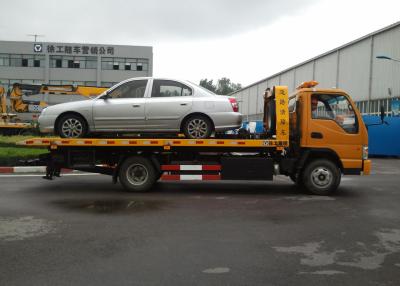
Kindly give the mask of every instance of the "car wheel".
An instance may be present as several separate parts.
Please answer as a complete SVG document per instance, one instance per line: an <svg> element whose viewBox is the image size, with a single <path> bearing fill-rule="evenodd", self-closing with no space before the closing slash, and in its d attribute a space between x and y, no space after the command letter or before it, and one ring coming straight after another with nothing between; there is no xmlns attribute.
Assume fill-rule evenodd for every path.
<svg viewBox="0 0 400 286"><path fill-rule="evenodd" d="M119 171L119 179L124 188L128 191L133 192L144 192L149 190L153 185L157 179L157 174L154 167L152 163L149 159L142 157L138 157L134 156L128 158L123 162Z"/></svg>
<svg viewBox="0 0 400 286"><path fill-rule="evenodd" d="M324 159L316 160L309 163L306 167L303 172L302 180L304 185L307 190L313 194L318 195L329 195L335 192L340 184L341 178L341 173L339 168L332 162L328 160Z"/></svg>
<svg viewBox="0 0 400 286"><path fill-rule="evenodd" d="M201 115L196 115L187 119L184 124L183 131L183 132L187 138L194 139L204 139L210 137L211 134L213 129L211 121L206 117Z"/></svg>
<svg viewBox="0 0 400 286"><path fill-rule="evenodd" d="M75 114L67 114L63 116L62 116L59 122L57 130L59 136L63 138L81 138L87 135L88 129L86 121L80 116Z"/></svg>

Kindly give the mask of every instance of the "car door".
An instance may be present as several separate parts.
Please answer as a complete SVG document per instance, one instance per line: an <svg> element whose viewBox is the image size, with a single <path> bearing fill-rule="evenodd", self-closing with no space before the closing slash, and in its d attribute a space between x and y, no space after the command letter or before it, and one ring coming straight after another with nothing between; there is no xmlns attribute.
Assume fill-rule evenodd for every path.
<svg viewBox="0 0 400 286"><path fill-rule="evenodd" d="M193 93L193 89L186 85L176 81L168 80L154 79L152 86L151 97L146 98L146 104L145 108L146 118L146 130L155 130L159 131L166 130L179 130L180 121L185 115L189 113L192 107Z"/></svg>
<svg viewBox="0 0 400 286"><path fill-rule="evenodd" d="M145 127L145 95L147 90L148 80L133 80L124 83L118 86L106 94L106 95L95 100L93 106L93 118L95 129L100 131L104 130L117 131L130 131L143 130Z"/></svg>

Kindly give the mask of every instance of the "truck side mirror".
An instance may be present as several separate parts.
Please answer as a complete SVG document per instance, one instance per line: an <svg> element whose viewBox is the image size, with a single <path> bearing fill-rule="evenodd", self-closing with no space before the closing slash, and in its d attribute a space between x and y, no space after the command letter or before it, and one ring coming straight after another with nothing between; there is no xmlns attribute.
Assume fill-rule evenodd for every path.
<svg viewBox="0 0 400 286"><path fill-rule="evenodd" d="M385 109L383 105L381 105L380 108L380 114L381 122L383 123L384 122L385 114Z"/></svg>

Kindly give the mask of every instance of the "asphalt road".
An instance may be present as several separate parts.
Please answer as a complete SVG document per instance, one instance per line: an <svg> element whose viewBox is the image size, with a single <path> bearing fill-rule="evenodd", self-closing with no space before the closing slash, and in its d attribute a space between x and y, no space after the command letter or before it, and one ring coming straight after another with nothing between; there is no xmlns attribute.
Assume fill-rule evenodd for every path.
<svg viewBox="0 0 400 286"><path fill-rule="evenodd" d="M36 176L0 176L0 285L216 285L400 285L400 159L373 160L373 174L368 177L344 177L338 195L330 197L310 196L300 192L285 177L278 177L275 182L256 183L242 182L159 183L153 192L143 194L131 194L123 192L121 186L111 184L109 177L98 175L65 176L54 181L46 181Z"/></svg>

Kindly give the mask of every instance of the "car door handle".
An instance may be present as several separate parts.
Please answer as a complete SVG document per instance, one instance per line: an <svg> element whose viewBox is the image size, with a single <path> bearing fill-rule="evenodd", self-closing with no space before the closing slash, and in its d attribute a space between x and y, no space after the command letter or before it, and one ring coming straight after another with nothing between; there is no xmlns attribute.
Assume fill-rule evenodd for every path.
<svg viewBox="0 0 400 286"><path fill-rule="evenodd" d="M140 104L135 104L131 106L135 108L140 107Z"/></svg>
<svg viewBox="0 0 400 286"><path fill-rule="evenodd" d="M182 103L179 105L183 106L187 106L189 104L185 103Z"/></svg>
<svg viewBox="0 0 400 286"><path fill-rule="evenodd" d="M323 138L323 134L319 132L312 132L311 134L311 138L317 139L321 139Z"/></svg>

